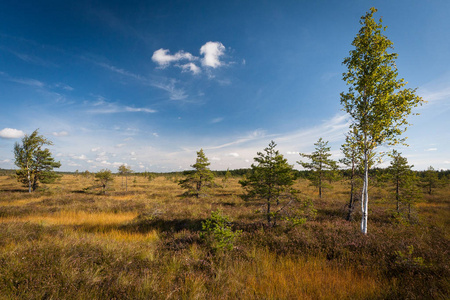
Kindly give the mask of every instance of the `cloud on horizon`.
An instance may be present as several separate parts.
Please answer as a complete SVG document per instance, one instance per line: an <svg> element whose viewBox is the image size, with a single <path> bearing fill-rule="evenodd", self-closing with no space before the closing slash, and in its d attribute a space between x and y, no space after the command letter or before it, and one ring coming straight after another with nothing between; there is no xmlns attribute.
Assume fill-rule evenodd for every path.
<svg viewBox="0 0 450 300"><path fill-rule="evenodd" d="M5 128L1 130L0 131L0 138L9 139L14 139L21 138L25 136L25 133L21 130L19 130L11 128Z"/></svg>

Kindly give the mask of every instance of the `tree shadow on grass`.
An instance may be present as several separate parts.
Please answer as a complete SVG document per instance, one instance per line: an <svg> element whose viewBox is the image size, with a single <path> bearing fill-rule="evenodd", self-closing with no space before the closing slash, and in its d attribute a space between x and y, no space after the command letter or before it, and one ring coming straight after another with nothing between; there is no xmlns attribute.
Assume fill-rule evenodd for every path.
<svg viewBox="0 0 450 300"><path fill-rule="evenodd" d="M119 227L119 230L134 232L145 233L155 230L162 232L179 232L184 230L193 231L201 231L203 219L178 219L168 220L157 218L138 218L128 224L123 225Z"/></svg>

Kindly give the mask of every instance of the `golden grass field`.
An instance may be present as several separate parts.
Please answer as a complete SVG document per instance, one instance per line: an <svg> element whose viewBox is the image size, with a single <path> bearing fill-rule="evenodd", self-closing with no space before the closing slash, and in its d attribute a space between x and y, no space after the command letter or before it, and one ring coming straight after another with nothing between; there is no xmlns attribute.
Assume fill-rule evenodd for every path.
<svg viewBox="0 0 450 300"><path fill-rule="evenodd" d="M48 185L30 195L13 177L0 175L0 299L400 299L446 299L449 294L449 252L450 192L447 184L425 198L416 207L415 221L411 224L399 221L392 217L394 203L387 188L370 188L369 236L362 236L359 232L358 212L354 222L345 222L345 206L348 196L348 185L343 181L333 183L333 188L325 191L323 199L318 200L316 190L304 179L299 179L296 184L302 198L312 198L318 215L304 224L293 228L283 224L271 229L264 224L263 203L244 202L239 196L243 191L238 182L239 178L231 178L224 187L213 189L207 198L182 198L183 190L178 186L176 176L160 176L151 181L141 176L128 176L128 192L122 185L122 178L116 177L103 196L92 177L64 175L58 183ZM202 222L218 209L233 220L233 228L243 230L230 251L211 251L199 236ZM216 178L217 183L222 184L221 178Z"/></svg>

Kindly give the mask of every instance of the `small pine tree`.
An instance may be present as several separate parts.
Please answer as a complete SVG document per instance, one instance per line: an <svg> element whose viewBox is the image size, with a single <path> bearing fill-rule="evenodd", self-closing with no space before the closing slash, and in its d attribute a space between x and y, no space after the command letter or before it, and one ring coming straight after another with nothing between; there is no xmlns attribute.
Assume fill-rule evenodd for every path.
<svg viewBox="0 0 450 300"><path fill-rule="evenodd" d="M401 200L402 202L406 204L407 208L407 211L408 219L410 222L413 220L412 215L412 210L416 205L417 203L421 201L423 196L422 193L418 187L417 183L418 183L417 177L415 173L411 173L411 174L405 181L403 187L403 194Z"/></svg>
<svg viewBox="0 0 450 300"><path fill-rule="evenodd" d="M439 177L437 172L431 165L424 173L424 175L422 179L422 186L426 188L427 193L431 195L433 190L439 186Z"/></svg>
<svg viewBox="0 0 450 300"><path fill-rule="evenodd" d="M292 200L296 200L296 191L292 187L296 178L293 168L281 154L275 149L276 145L272 140L268 147L264 149L264 153L259 151L254 159L257 164L251 164L252 172L239 182L247 193L242 197L246 200L262 200L266 202L267 208L266 213L267 221L269 226L275 226L279 214L283 209L289 205ZM273 211L271 206L275 206L278 210Z"/></svg>
<svg viewBox="0 0 450 300"><path fill-rule="evenodd" d="M401 156L401 154L394 149L391 155L392 159L389 167L387 169L389 173L390 178L394 184L395 188L395 192L396 206L397 213L400 213L400 203L402 202L403 194L403 189L411 189L412 179L413 174L411 169L413 166L408 165L408 162L406 158Z"/></svg>
<svg viewBox="0 0 450 300"><path fill-rule="evenodd" d="M124 164L123 164L118 168L119 174L123 175L122 176L122 189L124 185L124 180L123 180L125 177L125 190L127 191L128 186L127 182L128 174L132 173L133 172L130 166L128 166Z"/></svg>
<svg viewBox="0 0 450 300"><path fill-rule="evenodd" d="M103 194L106 194L106 188L109 183L110 182L114 179L111 171L107 169L103 169L101 170L95 174L95 177L96 181L99 181L101 185Z"/></svg>
<svg viewBox="0 0 450 300"><path fill-rule="evenodd" d="M328 185L325 180L332 181L334 177L334 172L337 168L337 163L333 160L329 159L330 155L330 147L327 147L328 141L324 142L321 137L317 143L313 144L316 146L315 151L309 154L300 153L300 156L304 157L310 160L310 163L301 161L296 162L303 166L302 167L311 171L310 179L313 185L317 187L319 192L319 198L322 198L322 194L323 188L328 188L332 186Z"/></svg>
<svg viewBox="0 0 450 300"><path fill-rule="evenodd" d="M223 183L223 187L226 187L227 185L227 181L228 183L229 178L231 178L231 172L229 171L229 167L226 172L222 181Z"/></svg>
<svg viewBox="0 0 450 300"><path fill-rule="evenodd" d="M185 194L186 195L196 196L198 198L201 196L205 196L208 189L214 186L214 175L208 167L210 164L207 157L206 157L202 148L197 152L197 156L196 163L190 166L196 170L188 173L185 179L179 181L179 185L183 188L187 190Z"/></svg>

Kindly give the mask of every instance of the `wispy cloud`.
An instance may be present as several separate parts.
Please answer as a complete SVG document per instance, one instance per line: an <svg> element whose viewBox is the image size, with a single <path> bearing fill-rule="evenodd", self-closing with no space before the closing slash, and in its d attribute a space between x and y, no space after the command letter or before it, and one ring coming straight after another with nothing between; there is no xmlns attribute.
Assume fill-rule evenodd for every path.
<svg viewBox="0 0 450 300"><path fill-rule="evenodd" d="M17 83L29 86L41 88L45 86L46 85L42 82L38 80L30 78L19 78L13 77L6 73L0 71L0 75L2 75L6 80Z"/></svg>
<svg viewBox="0 0 450 300"><path fill-rule="evenodd" d="M91 105L94 107L88 110L89 113L104 114L122 113L135 112L151 113L155 113L158 111L148 108L139 108L127 106L123 106L116 103L106 102L104 97L99 97L97 101Z"/></svg>
<svg viewBox="0 0 450 300"><path fill-rule="evenodd" d="M223 121L225 119L222 117L217 117L219 118L215 118L211 120L212 125L213 124L218 123Z"/></svg>
<svg viewBox="0 0 450 300"><path fill-rule="evenodd" d="M183 100L187 98L188 96L185 91L185 90L178 88L175 86L176 80L173 79L168 82L164 83L165 82L153 82L152 85L153 86L157 88L161 89L169 93L169 98L172 100Z"/></svg>
<svg viewBox="0 0 450 300"><path fill-rule="evenodd" d="M12 54L21 60L25 62L29 63L46 67L57 67L57 65L51 62L45 60L41 58L34 55L24 53L16 51L6 47L0 45L0 49L3 50Z"/></svg>
<svg viewBox="0 0 450 300"><path fill-rule="evenodd" d="M424 100L427 101L431 102L450 99L450 87L446 87L438 90L431 90L425 89L420 93Z"/></svg>
<svg viewBox="0 0 450 300"><path fill-rule="evenodd" d="M185 100L188 96L184 89L178 88L176 86L176 79L162 80L151 80L145 77L131 72L121 68L116 67L112 65L103 62L99 62L85 57L83 58L97 65L113 72L129 78L134 80L140 83L145 85L154 87L168 92L170 100Z"/></svg>
<svg viewBox="0 0 450 300"><path fill-rule="evenodd" d="M52 132L52 135L58 137L67 136L70 134L66 131L61 131L59 132Z"/></svg>

